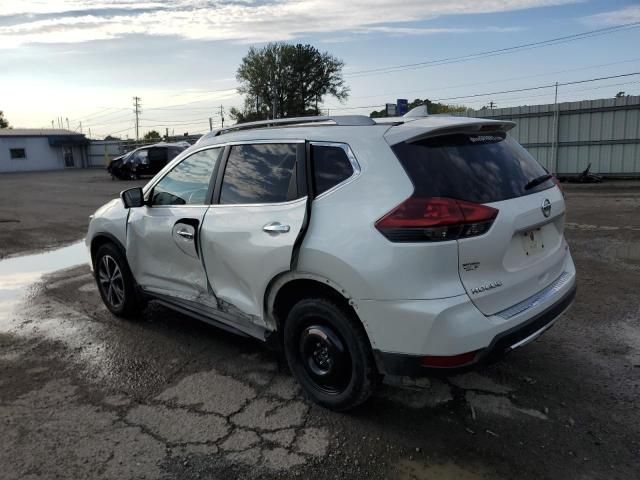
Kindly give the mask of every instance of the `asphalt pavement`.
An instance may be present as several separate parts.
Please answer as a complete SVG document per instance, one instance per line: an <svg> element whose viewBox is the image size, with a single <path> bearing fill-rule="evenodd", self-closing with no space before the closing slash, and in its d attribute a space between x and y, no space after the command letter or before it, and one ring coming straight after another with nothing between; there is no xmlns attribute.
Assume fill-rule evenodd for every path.
<svg viewBox="0 0 640 480"><path fill-rule="evenodd" d="M500 363L461 376L427 381L422 388L412 390L385 386L363 407L343 415L325 410L306 401L288 371L259 343L237 337L152 304L140 318L127 322L111 316L100 300L81 246L72 244L82 238L89 214L99 205L135 182L112 182L102 170L0 176L0 256L11 256L0 262L0 474L3 479L242 478L552 479L631 479L640 477L640 182L611 182L600 185L565 185L568 206L567 235L578 271L578 294L574 307L537 341L517 350ZM34 255L14 256L70 244L65 250L56 249Z"/></svg>

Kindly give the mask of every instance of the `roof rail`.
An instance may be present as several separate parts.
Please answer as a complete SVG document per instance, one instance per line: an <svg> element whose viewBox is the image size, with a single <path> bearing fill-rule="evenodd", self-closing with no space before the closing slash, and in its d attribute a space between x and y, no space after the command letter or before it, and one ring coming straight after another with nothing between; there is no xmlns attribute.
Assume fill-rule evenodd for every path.
<svg viewBox="0 0 640 480"><path fill-rule="evenodd" d="M250 122L234 125L230 127L218 129L213 136L221 135L228 132L258 128L301 125L317 123L330 122L338 126L368 126L377 124L370 117L362 115L346 115L342 116L317 116L297 117L267 120Z"/></svg>

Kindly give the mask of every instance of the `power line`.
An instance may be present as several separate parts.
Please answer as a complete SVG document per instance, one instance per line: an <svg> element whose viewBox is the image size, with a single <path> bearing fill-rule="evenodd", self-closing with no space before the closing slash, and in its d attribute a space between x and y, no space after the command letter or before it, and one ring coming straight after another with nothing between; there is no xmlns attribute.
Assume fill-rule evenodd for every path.
<svg viewBox="0 0 640 480"><path fill-rule="evenodd" d="M345 77L356 77L407 70L467 61L475 59L515 52L526 49L538 48L603 35L634 28L640 26L640 21L608 27L550 39L507 47L454 57L449 57L421 62L362 70L345 74ZM94 122L99 117L112 115L117 112L101 113L110 110L127 110L127 108L117 107L105 107L104 109L82 117L78 117L75 121L82 120L86 121L91 118ZM206 101L216 101L216 99L209 100L199 100L157 107L148 107L147 110L172 110L176 108ZM235 86L230 88L213 90L203 93L200 97L205 97L215 93L230 92L239 88ZM191 110L198 109L207 110L207 107L186 107Z"/></svg>
<svg viewBox="0 0 640 480"><path fill-rule="evenodd" d="M435 101L455 100L459 99L479 97L508 93L512 93L536 90L555 87L556 83L550 84L524 88L477 94L462 96L439 98L432 100ZM624 74L601 77L568 82L557 83L558 86L564 86L585 83L602 80L632 76L640 74L640 72L633 72Z"/></svg>
<svg viewBox="0 0 640 480"><path fill-rule="evenodd" d="M559 74L604 67L640 61L640 57L620 61L574 68L521 76L503 78L480 82L461 84L443 87L429 88L430 92L442 90L448 90L466 87L507 82L517 80L533 78ZM366 98L387 97L397 95L405 95L409 93L424 92L425 88L414 90L405 90L401 92L387 92L363 96L350 96L350 99L358 98L362 99Z"/></svg>
<svg viewBox="0 0 640 480"><path fill-rule="evenodd" d="M432 101L440 101L464 99L520 92L537 90L556 87L556 83L555 83L523 88L506 90L476 94L430 99ZM567 82L558 83L557 86L564 86L580 84L616 78L620 78L638 75L640 75L640 72L633 72L623 74L592 78ZM332 110L351 110L369 108L379 108L385 106L381 104L376 104L372 105L364 105L348 107L326 107Z"/></svg>
<svg viewBox="0 0 640 480"><path fill-rule="evenodd" d="M501 55L527 49L540 48L545 46L554 45L617 32L623 30L634 28L640 26L640 21L621 25L608 27L560 37L508 47L459 56L414 63L363 70L353 72L345 74L345 77L356 77L401 71L466 61L484 57Z"/></svg>
<svg viewBox="0 0 640 480"><path fill-rule="evenodd" d="M157 119L145 118L147 117L140 119L143 121L148 121L164 123L170 124L177 123L183 123L187 121L206 121L209 117L187 118L179 120L169 120ZM212 116L217 116L213 114L212 114Z"/></svg>
<svg viewBox="0 0 640 480"><path fill-rule="evenodd" d="M169 126L173 127L176 126L195 125L199 125L204 124L208 122L208 119L203 119L205 120L190 122L184 122L169 124L164 123L156 124L141 124L140 126L144 128L151 128L156 127Z"/></svg>
<svg viewBox="0 0 640 480"><path fill-rule="evenodd" d="M594 87L575 89L570 89L570 90L561 92L564 97L568 95L575 94L580 92L597 90L602 89L620 86L640 83L640 81L631 81L625 82L611 83ZM555 93L552 91L546 93L524 96L518 96L514 97L510 96L502 97L496 97L496 101L509 102L520 100L525 100L543 97L552 97ZM482 100L476 100L466 101L464 105L482 104L486 104L486 99Z"/></svg>
<svg viewBox="0 0 640 480"><path fill-rule="evenodd" d="M123 110L128 110L128 108L110 107L106 107L97 111L85 116L75 118L74 121L81 121L94 120L97 118L109 116L118 113ZM113 110L107 113L105 113L109 110Z"/></svg>

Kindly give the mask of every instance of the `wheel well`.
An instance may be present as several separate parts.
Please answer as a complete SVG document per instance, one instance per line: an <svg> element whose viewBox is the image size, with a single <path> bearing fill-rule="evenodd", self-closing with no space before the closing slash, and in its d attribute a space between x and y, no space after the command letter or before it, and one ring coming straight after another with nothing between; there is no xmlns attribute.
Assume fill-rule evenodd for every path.
<svg viewBox="0 0 640 480"><path fill-rule="evenodd" d="M120 242L107 235L99 234L95 236L91 243L90 250L92 264L94 261L95 255L100 247L108 243L110 243L114 245L121 250L124 255L124 250Z"/></svg>
<svg viewBox="0 0 640 480"><path fill-rule="evenodd" d="M350 311L357 317L356 312L343 295L332 287L319 281L310 279L297 279L287 283L279 289L274 300L273 307L273 313L277 323L278 331L283 332L282 327L292 307L300 300L305 298L316 297L330 298Z"/></svg>

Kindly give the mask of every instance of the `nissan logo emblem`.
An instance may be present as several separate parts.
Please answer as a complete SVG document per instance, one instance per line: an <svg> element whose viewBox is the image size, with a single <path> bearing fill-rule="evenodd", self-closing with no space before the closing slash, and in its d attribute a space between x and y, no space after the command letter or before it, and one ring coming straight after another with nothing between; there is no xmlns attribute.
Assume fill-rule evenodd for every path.
<svg viewBox="0 0 640 480"><path fill-rule="evenodd" d="M542 203L541 208L542 212L545 217L549 217L551 213L551 203L549 199L545 199Z"/></svg>

